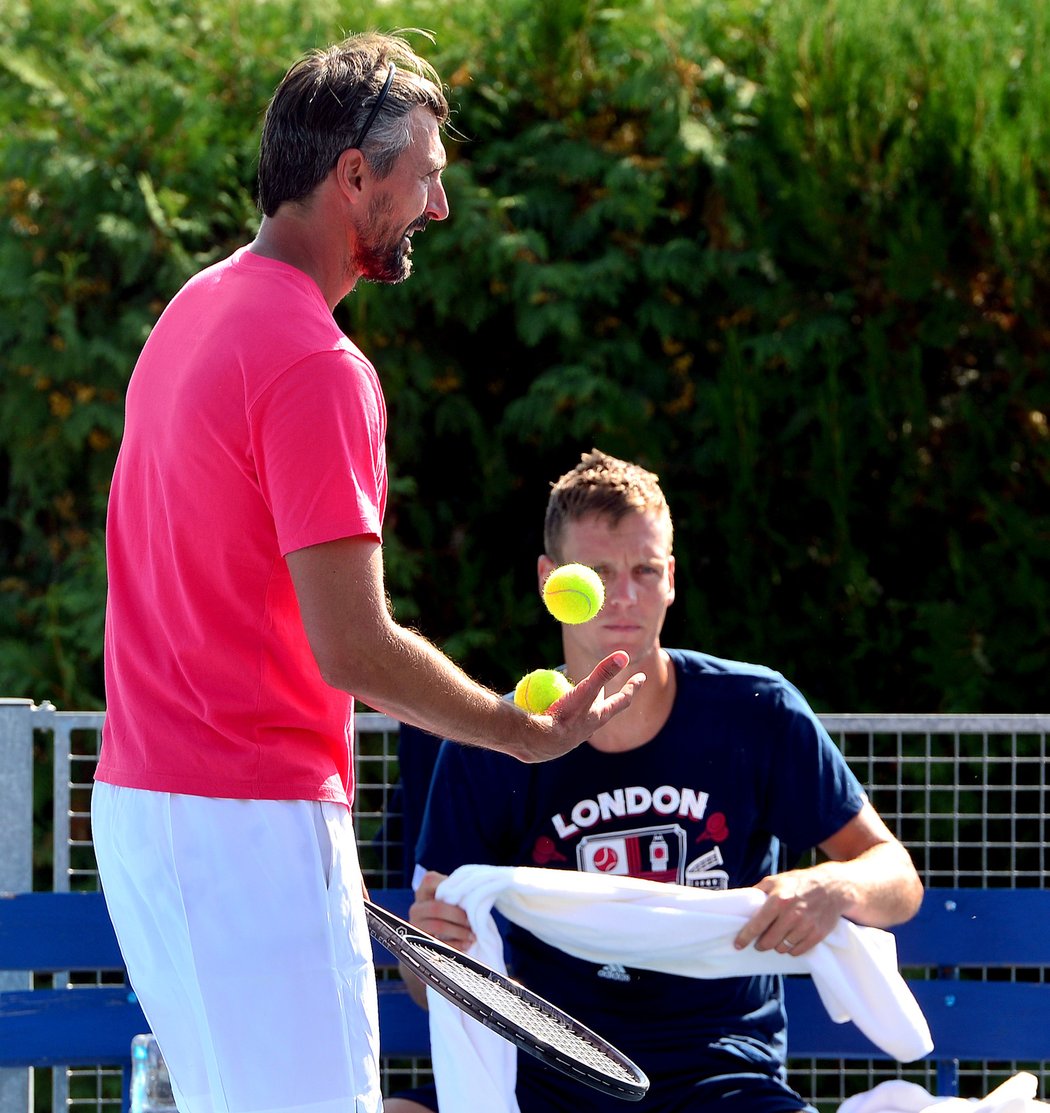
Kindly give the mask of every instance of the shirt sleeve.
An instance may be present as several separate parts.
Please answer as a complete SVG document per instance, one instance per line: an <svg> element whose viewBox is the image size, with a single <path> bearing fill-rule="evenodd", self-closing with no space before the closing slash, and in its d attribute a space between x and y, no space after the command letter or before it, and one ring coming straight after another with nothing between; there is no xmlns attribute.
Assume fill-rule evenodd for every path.
<svg viewBox="0 0 1050 1113"><path fill-rule="evenodd" d="M385 403L374 371L364 359L345 349L314 354L295 364L272 383L251 408L249 415L250 446L260 485L273 517L281 554L342 537L368 535L380 539L387 492Z"/></svg>
<svg viewBox="0 0 1050 1113"><path fill-rule="evenodd" d="M866 799L864 790L835 743L799 691L788 682L782 680L772 694L775 727L770 733L767 814L770 832L779 837L792 856L815 847L837 832L859 813Z"/></svg>

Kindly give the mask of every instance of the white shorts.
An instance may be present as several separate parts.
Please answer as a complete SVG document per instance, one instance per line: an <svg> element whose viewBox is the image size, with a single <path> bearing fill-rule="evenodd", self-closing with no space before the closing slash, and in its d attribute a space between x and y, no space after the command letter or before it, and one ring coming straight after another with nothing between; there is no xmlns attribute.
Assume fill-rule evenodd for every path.
<svg viewBox="0 0 1050 1113"><path fill-rule="evenodd" d="M382 1108L379 1080L377 999L351 814L344 806L317 802L214 799L122 788L96 781L92 799L93 838L104 892L132 985L167 1063L180 1113L378 1113Z"/></svg>

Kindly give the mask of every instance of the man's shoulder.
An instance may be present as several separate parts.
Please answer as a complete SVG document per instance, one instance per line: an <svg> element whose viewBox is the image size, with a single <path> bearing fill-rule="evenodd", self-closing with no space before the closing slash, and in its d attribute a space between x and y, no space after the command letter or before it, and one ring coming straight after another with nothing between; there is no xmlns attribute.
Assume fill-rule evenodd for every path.
<svg viewBox="0 0 1050 1113"><path fill-rule="evenodd" d="M763 665L715 657L711 655L687 650L668 650L677 669L679 696L691 702L694 714L702 707L707 710L717 709L733 715L761 716L767 727L773 720L780 723L783 729L803 725L806 730L819 729L819 718L801 691L779 671Z"/></svg>
<svg viewBox="0 0 1050 1113"><path fill-rule="evenodd" d="M693 650L666 649L675 665L679 678L716 683L720 682L727 686L753 687L757 685L764 687L780 687L788 683L780 672L765 665L723 658Z"/></svg>

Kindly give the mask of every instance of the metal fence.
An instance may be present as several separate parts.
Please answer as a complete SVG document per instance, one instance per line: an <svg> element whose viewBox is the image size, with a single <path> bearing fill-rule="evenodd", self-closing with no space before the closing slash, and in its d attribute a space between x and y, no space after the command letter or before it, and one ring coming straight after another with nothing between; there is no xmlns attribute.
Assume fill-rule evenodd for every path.
<svg viewBox="0 0 1050 1113"><path fill-rule="evenodd" d="M1048 852L1048 796L1046 776L1050 715L823 715L823 721L884 819L910 850L925 884L932 887L1044 888L1050 880ZM845 1098L890 1078L902 1078L935 1089L935 1065L813 1060L790 1063L792 1084L803 1094L815 1098L821 1111L834 1111ZM1044 1094L1049 1063L980 1063L960 1064L960 1094L979 1098L1022 1068L1037 1074ZM1047 968L963 972L963 976L1047 981ZM908 971L914 976L935 976L936 971Z"/></svg>
<svg viewBox="0 0 1050 1113"><path fill-rule="evenodd" d="M1050 879L1047 780L1050 715L955 716L949 715L824 715L823 720L886 821L910 849L927 885L947 887L1045 887ZM98 888L89 821L90 792L103 714L60 711L19 699L0 702L0 891L48 888L61 891ZM402 885L398 804L397 722L385 716L363 713L357 723L355 819L367 885L378 888ZM828 1113L848 1097L889 1078L902 1078L934 1089L936 1069L931 1065L829 1060L792 1060L791 1083ZM114 1071L55 1069L47 1088L46 1071L36 1071L37 1089L52 1091L50 1110L121 1113L120 1077ZM962 1063L961 1094L980 1097L1020 1069L1039 1074L1044 1090L1049 1063ZM31 1106L31 1081L24 1072L0 1072L0 1113L22 1113ZM383 1064L385 1091L415 1084L429 1075L428 1062L386 1059ZM1046 968L995 971L996 978L1046 981ZM51 873L33 877L32 855L52 847ZM56 976L55 985L71 985L78 976ZM36 1113L48 1111L44 1092L36 1100ZM0 988L22 988L8 980Z"/></svg>

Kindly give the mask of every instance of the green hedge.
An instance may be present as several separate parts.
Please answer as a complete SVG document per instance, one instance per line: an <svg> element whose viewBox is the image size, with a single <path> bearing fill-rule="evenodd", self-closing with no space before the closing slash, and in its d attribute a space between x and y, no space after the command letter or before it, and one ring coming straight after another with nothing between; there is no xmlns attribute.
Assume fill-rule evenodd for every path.
<svg viewBox="0 0 1050 1113"><path fill-rule="evenodd" d="M288 0L8 0L0 62L0 466L0 691L73 705L101 704L104 502L122 422L122 395L137 352L161 306L191 273L252 236L254 151L261 112L280 73L302 50L364 27L423 26L436 35L417 42L448 80L455 109L447 181L453 217L417 242L415 276L401 288L361 287L339 309L340 322L374 358L388 393L393 488L386 549L395 608L497 688L558 657L557 632L534 593L546 485L593 445L640 459L661 473L677 520L678 593L667 641L779 666L822 708L841 710L1042 710L1050 655L1050 413L1048 296L1050 39L1043 0L767 0L638 0L615 7L585 0L497 0L295 5Z"/></svg>

